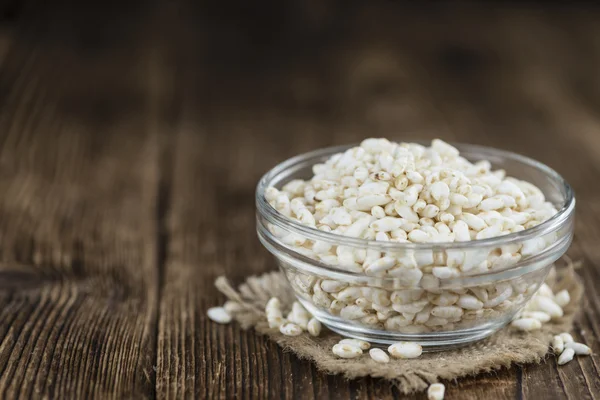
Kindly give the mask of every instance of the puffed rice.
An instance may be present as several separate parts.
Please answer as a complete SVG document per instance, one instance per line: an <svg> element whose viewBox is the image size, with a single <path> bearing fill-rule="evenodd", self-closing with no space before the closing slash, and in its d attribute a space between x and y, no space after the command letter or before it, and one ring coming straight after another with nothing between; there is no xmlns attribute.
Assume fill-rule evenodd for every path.
<svg viewBox="0 0 600 400"><path fill-rule="evenodd" d="M347 344L359 347L362 350L367 350L371 347L369 342L368 344L368 342L356 339L343 339L338 342L341 344Z"/></svg>
<svg viewBox="0 0 600 400"><path fill-rule="evenodd" d="M288 319L289 321L294 323L304 330L307 330L308 323L311 318L311 316L306 310L300 303L296 301L292 306L292 310Z"/></svg>
<svg viewBox="0 0 600 400"><path fill-rule="evenodd" d="M540 286L540 287L537 292L538 295L545 297L553 298L554 297L554 293L553 293L551 288L546 283L542 283Z"/></svg>
<svg viewBox="0 0 600 400"><path fill-rule="evenodd" d="M572 335L566 332L562 333L561 332L560 336L562 339L565 345L569 343L573 343L574 341Z"/></svg>
<svg viewBox="0 0 600 400"><path fill-rule="evenodd" d="M210 319L215 322L222 324L226 324L230 323L232 319L230 315L226 310L224 307L212 307L207 310L207 314Z"/></svg>
<svg viewBox="0 0 600 400"><path fill-rule="evenodd" d="M548 314L544 312L540 311L526 311L522 313L522 317L527 318L532 318L537 320L541 322L542 323L548 322L551 320L551 316Z"/></svg>
<svg viewBox="0 0 600 400"><path fill-rule="evenodd" d="M388 363L390 360L389 356L382 349L376 348L374 348L369 350L369 354L373 360L379 363Z"/></svg>
<svg viewBox="0 0 600 400"><path fill-rule="evenodd" d="M551 298L539 296L532 299L530 303L528 304L527 309L531 311L541 311L547 313L552 318L557 318L562 317L564 313L561 307L557 304Z"/></svg>
<svg viewBox="0 0 600 400"><path fill-rule="evenodd" d="M552 348L555 354L559 355L558 361L558 365L564 365L573 359L575 355L588 355L592 354L591 348L582 343L575 342L570 334L565 332L553 337L552 344Z"/></svg>
<svg viewBox="0 0 600 400"><path fill-rule="evenodd" d="M297 325L293 323L288 322L283 324L279 327L279 329L281 333L287 336L299 336L303 332L302 328Z"/></svg>
<svg viewBox="0 0 600 400"><path fill-rule="evenodd" d="M560 307L564 307L569 304L570 300L570 296L568 291L566 290L561 290L561 291L557 293L554 297L554 299L555 303L559 305Z"/></svg>
<svg viewBox="0 0 600 400"><path fill-rule="evenodd" d="M417 358L421 356L422 352L422 346L416 343L410 342L400 342L392 344L388 348L388 352L392 357L397 358L401 358L405 359L410 358Z"/></svg>
<svg viewBox="0 0 600 400"><path fill-rule="evenodd" d="M566 344L565 343L565 348L568 349L573 349L576 355L589 355L592 353L591 348L584 344L576 342L571 342Z"/></svg>
<svg viewBox="0 0 600 400"><path fill-rule="evenodd" d="M573 348L565 348L563 352L560 355L558 359L558 365L563 365L569 362L574 358L575 352Z"/></svg>
<svg viewBox="0 0 600 400"><path fill-rule="evenodd" d="M308 323L307 326L307 330L311 336L315 336L315 337L320 335L322 329L322 325L317 319L313 318L311 318Z"/></svg>
<svg viewBox="0 0 600 400"><path fill-rule="evenodd" d="M443 400L444 398L445 391L445 387L443 384L439 383L435 383L431 385L430 385L427 391L428 400Z"/></svg>
<svg viewBox="0 0 600 400"><path fill-rule="evenodd" d="M521 318L513 321L512 321L511 325L516 328L523 331L528 331L537 330L541 329L542 324L538 319L530 318Z"/></svg>
<svg viewBox="0 0 600 400"><path fill-rule="evenodd" d="M285 322L282 315L281 306L279 299L273 296L267 303L265 307L265 312L270 329L271 328L280 328Z"/></svg>
<svg viewBox="0 0 600 400"><path fill-rule="evenodd" d="M555 354L561 354L564 349L564 342L561 336L557 335L553 337L552 346L552 348Z"/></svg>
<svg viewBox="0 0 600 400"><path fill-rule="evenodd" d="M355 345L345 344L339 343L333 346L332 350L334 354L341 358L345 358L349 359L358 357L363 354L363 350L359 347Z"/></svg>

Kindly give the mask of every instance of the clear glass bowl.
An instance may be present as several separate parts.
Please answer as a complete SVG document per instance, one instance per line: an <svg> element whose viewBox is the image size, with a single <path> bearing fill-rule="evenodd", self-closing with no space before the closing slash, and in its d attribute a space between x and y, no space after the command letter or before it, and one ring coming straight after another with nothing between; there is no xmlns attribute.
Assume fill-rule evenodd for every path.
<svg viewBox="0 0 600 400"><path fill-rule="evenodd" d="M554 262L564 254L572 241L575 201L571 187L554 170L532 159L510 152L473 145L455 145L464 157L472 161L489 160L495 168L506 169L507 175L530 182L537 186L558 211L552 218L532 228L504 236L467 242L439 243L404 243L371 241L324 232L296 222L279 213L265 200L265 190L271 186L279 188L292 179L311 179L313 165L324 161L334 154L344 151L353 146L344 146L322 149L294 157L276 166L261 178L256 191L257 217L257 231L260 241L275 257L300 302L320 321L330 329L343 335L376 343L388 344L400 341L419 342L425 350L440 350L468 344L486 337L506 325L531 297L543 282ZM332 265L328 256L351 251L356 258L375 252L395 258L399 267L394 275L371 276L363 271L341 265ZM439 279L432 274L433 268L446 266L449 258L475 264L487 261L490 266L486 272L465 272L455 278ZM498 262L500 253L520 252L520 258Z"/></svg>

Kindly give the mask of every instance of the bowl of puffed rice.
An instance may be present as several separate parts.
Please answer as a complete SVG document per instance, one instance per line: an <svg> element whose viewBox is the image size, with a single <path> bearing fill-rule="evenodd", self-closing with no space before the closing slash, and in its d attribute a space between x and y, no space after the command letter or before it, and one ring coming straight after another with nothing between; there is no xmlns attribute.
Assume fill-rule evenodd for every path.
<svg viewBox="0 0 600 400"><path fill-rule="evenodd" d="M256 189L257 230L260 241L273 255L299 301L313 316L330 329L348 337L384 344L402 341L418 342L426 350L439 350L465 345L489 336L509 323L525 306L543 283L554 262L564 254L572 241L574 221L575 199L572 189L558 173L538 161L507 151L481 146L461 144L452 145L435 138L429 146L418 143L397 143L384 139L367 139L357 146L343 146L321 149L292 158L276 166L262 177ZM562 310L548 309L551 318L561 318Z"/></svg>

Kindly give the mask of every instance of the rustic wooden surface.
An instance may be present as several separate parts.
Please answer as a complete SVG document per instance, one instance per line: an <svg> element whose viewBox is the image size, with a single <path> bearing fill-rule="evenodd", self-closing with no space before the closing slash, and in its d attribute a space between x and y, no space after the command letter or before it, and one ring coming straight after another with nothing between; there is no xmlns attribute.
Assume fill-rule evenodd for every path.
<svg viewBox="0 0 600 400"><path fill-rule="evenodd" d="M578 193L578 224L570 256L583 260L587 299L575 328L575 337L591 346L596 354L557 368L554 356L539 365L525 365L447 384L447 399L600 399L600 245L600 12L589 6L458 5L403 5L393 2L356 3L277 2L259 7L249 2L223 9L198 2L134 2L113 7L110 2L51 2L40 4L10 0L0 4L0 398L59 398L403 398L399 392L383 380L369 379L350 381L319 373L310 362L301 361L252 331L244 332L235 324L220 327L205 318L206 309L224 301L212 285L215 277L224 273L234 280L276 268L269 254L260 246L254 231L254 186L261 174L278 162L297 153L329 145L355 142L370 135L402 139L443 137L448 140L484 144L517 151L543 161L562 173Z"/></svg>

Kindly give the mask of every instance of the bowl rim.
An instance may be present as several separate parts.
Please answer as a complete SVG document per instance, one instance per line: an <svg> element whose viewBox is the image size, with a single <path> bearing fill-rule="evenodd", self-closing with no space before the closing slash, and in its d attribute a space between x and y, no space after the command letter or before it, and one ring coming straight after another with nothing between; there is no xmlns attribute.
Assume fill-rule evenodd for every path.
<svg viewBox="0 0 600 400"><path fill-rule="evenodd" d="M462 250L502 246L539 237L561 228L574 212L576 200L572 187L561 175L549 166L531 158L517 153L492 147L469 144L455 143L449 143L458 148L460 152L486 154L516 161L530 166L543 173L561 186L565 196L565 200L562 206L555 215L540 224L522 231L491 238L459 242L409 243L387 242L351 237L319 230L295 221L282 214L269 204L265 197L265 191L272 181L283 173L309 160L333 155L358 145L357 143L322 148L294 156L278 164L263 175L259 181L256 188L255 197L257 212L271 223L311 240L317 240L339 245L366 248L390 252L412 250ZM410 143L423 143L423 141L414 141Z"/></svg>

